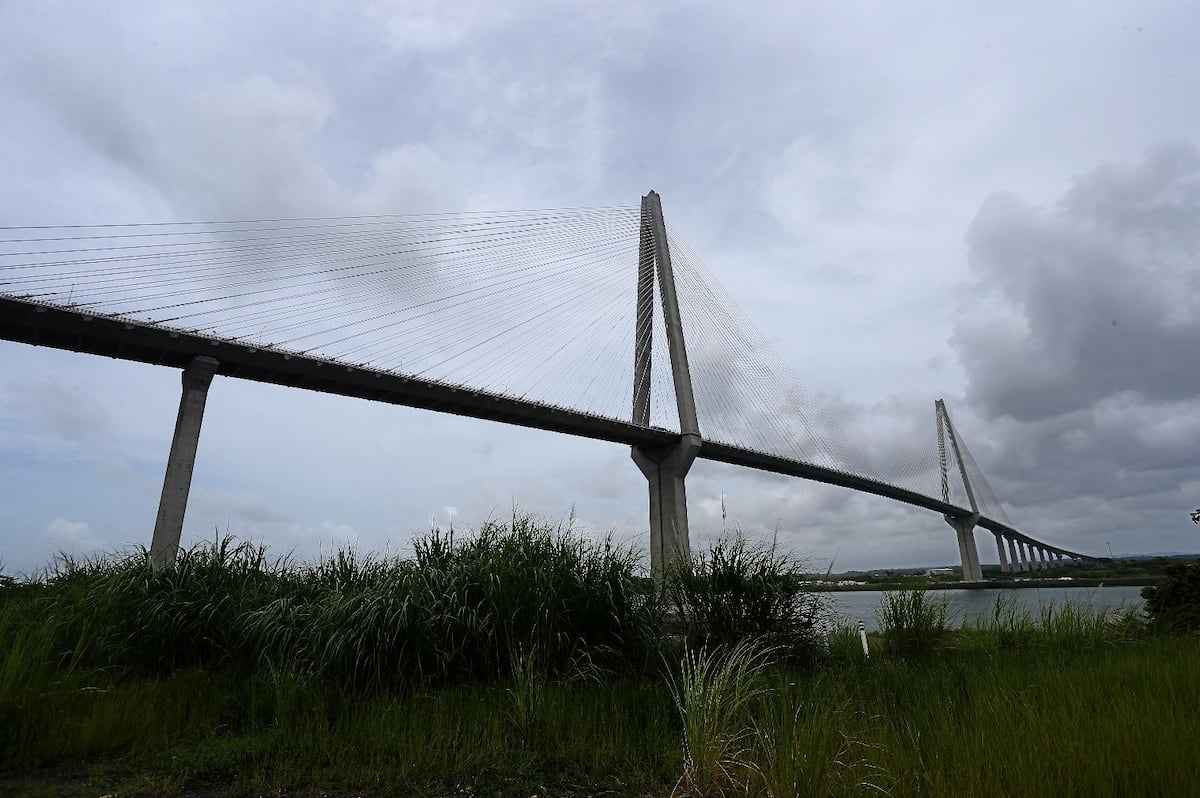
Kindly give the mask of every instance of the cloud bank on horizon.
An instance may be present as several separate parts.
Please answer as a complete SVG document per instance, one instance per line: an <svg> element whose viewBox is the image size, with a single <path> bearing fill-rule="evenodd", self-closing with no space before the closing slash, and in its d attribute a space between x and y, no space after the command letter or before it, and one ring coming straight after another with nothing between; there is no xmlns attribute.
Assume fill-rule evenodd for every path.
<svg viewBox="0 0 1200 798"><path fill-rule="evenodd" d="M884 460L929 425L934 397L944 396L981 466L1017 524L1058 545L1087 552L1197 550L1189 513L1200 501L1200 250L1200 117L1189 87L1200 61L1189 35L1200 23L1200 10L1166 1L1125 10L1081 4L949 10L920 2L892 9L854 3L833 10L764 3L753 13L687 4L418 3L312 4L126 3L117 8L42 1L0 6L0 224L78 223L634 204L649 187L661 191L669 220L862 449ZM184 539L226 530L308 556L341 544L404 552L410 535L433 523L467 525L520 508L563 517L573 508L594 529L639 542L645 531L645 484L622 447L346 399L219 379L211 392ZM177 400L177 372L0 342L0 560L8 571L40 567L59 549L79 555L149 539ZM699 462L688 479L694 542L703 543L731 523L843 568L951 562L958 556L950 529L932 514L834 488Z"/></svg>

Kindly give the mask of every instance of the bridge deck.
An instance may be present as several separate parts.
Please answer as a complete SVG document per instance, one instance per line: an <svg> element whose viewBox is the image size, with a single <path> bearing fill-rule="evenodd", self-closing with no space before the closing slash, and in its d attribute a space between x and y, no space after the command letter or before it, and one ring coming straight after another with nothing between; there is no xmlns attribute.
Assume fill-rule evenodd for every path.
<svg viewBox="0 0 1200 798"><path fill-rule="evenodd" d="M567 409L387 372L352 366L310 356L179 331L135 321L90 314L0 296L0 339L183 369L197 354L217 358L221 375L432 410L626 444L646 446L669 445L679 437L674 431L650 428Z"/></svg>
<svg viewBox="0 0 1200 798"><path fill-rule="evenodd" d="M0 296L0 339L183 369L196 355L208 355L220 361L220 375L443 412L635 446L653 447L673 445L679 438L678 433L558 407L389 372L339 363L298 353L215 338L145 323ZM705 440L699 453L700 458L846 487L951 516L969 517L972 511L907 489L837 470ZM1081 554L1049 546L992 519L981 516L977 525L1065 556L1087 558Z"/></svg>

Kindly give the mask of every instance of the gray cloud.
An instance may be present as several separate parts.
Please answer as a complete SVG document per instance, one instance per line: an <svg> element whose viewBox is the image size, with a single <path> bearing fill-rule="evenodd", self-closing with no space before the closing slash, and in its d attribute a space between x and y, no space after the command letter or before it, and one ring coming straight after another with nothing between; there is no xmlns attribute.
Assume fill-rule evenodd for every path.
<svg viewBox="0 0 1200 798"><path fill-rule="evenodd" d="M27 412L47 429L73 443L95 443L108 436L113 432L114 423L111 411L81 384L67 384L53 375L43 380L23 387L23 393Z"/></svg>
<svg viewBox="0 0 1200 798"><path fill-rule="evenodd" d="M1130 391L1149 401L1180 400L1200 395L1200 373L1190 367L1200 333L1196 219L1200 218L1200 154L1192 144L1176 144L1152 150L1138 165L1102 167L1080 179L1054 209L1043 212L1009 195L993 195L985 203L968 232L969 256L980 300L966 310L954 340L967 374L969 400L990 418L1006 414L1022 420L1040 420L1088 407L1107 397Z"/></svg>
<svg viewBox="0 0 1200 798"><path fill-rule="evenodd" d="M190 508L195 510L197 514L233 520L263 523L288 522L293 520L288 513L270 503L264 496L250 492L201 490L197 492L189 500Z"/></svg>

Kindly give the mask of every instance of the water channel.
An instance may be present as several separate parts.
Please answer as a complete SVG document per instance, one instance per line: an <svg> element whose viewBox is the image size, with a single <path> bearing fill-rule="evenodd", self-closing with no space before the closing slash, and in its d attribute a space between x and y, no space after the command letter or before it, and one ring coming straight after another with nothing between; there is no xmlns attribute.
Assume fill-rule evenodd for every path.
<svg viewBox="0 0 1200 798"><path fill-rule="evenodd" d="M1118 586L1090 587L1010 588L930 591L932 595L943 596L948 600L949 621L954 626L960 625L964 618L990 617L997 597L1002 595L1014 599L1019 609L1027 611L1036 618L1044 605L1069 602L1076 606L1084 606L1099 610L1114 610L1141 602L1140 587ZM875 630L878 624L877 615L884 595L884 591L848 591L823 594L828 600L833 614L838 620L855 625L861 618L869 630Z"/></svg>

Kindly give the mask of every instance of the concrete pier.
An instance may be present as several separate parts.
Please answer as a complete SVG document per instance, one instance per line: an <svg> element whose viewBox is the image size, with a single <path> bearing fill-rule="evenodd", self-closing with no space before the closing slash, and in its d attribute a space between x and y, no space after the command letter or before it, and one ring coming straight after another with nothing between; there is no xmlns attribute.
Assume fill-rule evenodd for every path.
<svg viewBox="0 0 1200 798"><path fill-rule="evenodd" d="M1016 542L1012 537L1007 537L1006 542L1010 557L1010 568L1012 572L1019 572L1023 570L1021 562L1018 553Z"/></svg>
<svg viewBox="0 0 1200 798"><path fill-rule="evenodd" d="M219 366L218 361L210 357L196 356L182 373L182 393L162 490L150 551L152 562L160 567L173 565L178 551L207 395L210 384Z"/></svg>
<svg viewBox="0 0 1200 798"><path fill-rule="evenodd" d="M631 453L632 458L647 479L649 488L650 551L652 573L659 577L668 565L680 557L690 555L690 544L687 515L685 478L700 449L698 437L686 436L676 445L667 449L649 450L634 447Z"/></svg>
<svg viewBox="0 0 1200 798"><path fill-rule="evenodd" d="M1003 536L999 533L994 533L999 562L1000 569L1002 573L1007 573L1011 571L1005 549Z"/></svg>
<svg viewBox="0 0 1200 798"><path fill-rule="evenodd" d="M975 523L978 519L978 515L968 518L955 518L947 517L947 522L955 529L958 541L963 571L963 582L976 582L983 581L983 576L974 534Z"/></svg>

